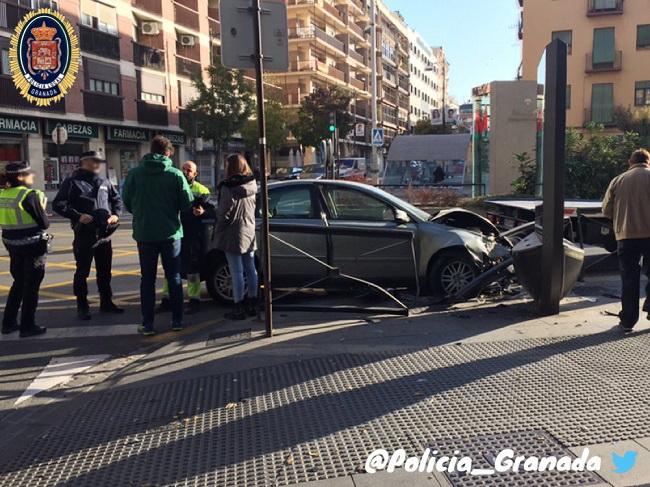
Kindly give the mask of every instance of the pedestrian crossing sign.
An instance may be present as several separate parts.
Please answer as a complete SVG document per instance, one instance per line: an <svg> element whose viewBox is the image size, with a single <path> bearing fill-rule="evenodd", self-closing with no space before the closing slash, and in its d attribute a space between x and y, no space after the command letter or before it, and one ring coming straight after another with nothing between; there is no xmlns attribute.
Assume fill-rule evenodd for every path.
<svg viewBox="0 0 650 487"><path fill-rule="evenodd" d="M384 142L384 129L382 128L376 128L372 129L372 145L377 146L383 146Z"/></svg>

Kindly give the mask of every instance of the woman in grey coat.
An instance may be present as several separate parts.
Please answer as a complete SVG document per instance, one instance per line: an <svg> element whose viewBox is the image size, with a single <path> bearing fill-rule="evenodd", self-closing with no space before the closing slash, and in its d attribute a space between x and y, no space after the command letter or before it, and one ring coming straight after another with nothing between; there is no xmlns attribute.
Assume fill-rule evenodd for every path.
<svg viewBox="0 0 650 487"><path fill-rule="evenodd" d="M235 310L231 313L226 314L226 318L241 320L245 319L247 314L254 317L257 313L257 303L258 277L255 265L254 253L256 249L255 230L255 215L257 184L250 168L246 160L242 155L235 154L228 157L227 164L226 179L220 183L217 213L216 236L216 247L224 252L230 269L235 306ZM245 288L247 288L248 299L246 301Z"/></svg>

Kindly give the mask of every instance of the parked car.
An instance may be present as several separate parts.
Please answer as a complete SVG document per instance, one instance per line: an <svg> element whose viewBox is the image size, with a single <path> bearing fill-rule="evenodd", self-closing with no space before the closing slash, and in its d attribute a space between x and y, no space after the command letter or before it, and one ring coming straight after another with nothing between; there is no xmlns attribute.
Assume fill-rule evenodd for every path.
<svg viewBox="0 0 650 487"><path fill-rule="evenodd" d="M303 166L303 170L298 179L323 179L325 176L325 168L323 165L313 164Z"/></svg>
<svg viewBox="0 0 650 487"><path fill-rule="evenodd" d="M474 213L461 209L445 210L434 216L382 190L368 185L345 181L317 180L272 182L269 186L269 201L273 282L276 287L302 286L327 276L329 271L319 260L339 269L342 273L390 288L419 286L422 293L441 295L453 295L481 272L509 256L511 245L488 220ZM224 256L213 247L208 254L207 286L212 298L221 301L231 301L230 273Z"/></svg>
<svg viewBox="0 0 650 487"><path fill-rule="evenodd" d="M286 167L278 168L275 173L270 176L269 179L274 180L289 180L298 179L303 170L302 167Z"/></svg>

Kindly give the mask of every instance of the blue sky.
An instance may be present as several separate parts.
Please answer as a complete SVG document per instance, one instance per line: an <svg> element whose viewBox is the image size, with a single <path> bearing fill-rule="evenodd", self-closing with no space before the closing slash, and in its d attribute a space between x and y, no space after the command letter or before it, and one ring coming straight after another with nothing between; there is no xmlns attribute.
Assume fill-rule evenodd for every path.
<svg viewBox="0 0 650 487"><path fill-rule="evenodd" d="M393 10L399 10L411 27L418 31L431 46L441 45L445 48L450 66L450 93L461 103L469 98L473 87L494 80L514 80L520 60L520 49L516 27L518 15L517 2L513 0L384 0L385 4Z"/></svg>

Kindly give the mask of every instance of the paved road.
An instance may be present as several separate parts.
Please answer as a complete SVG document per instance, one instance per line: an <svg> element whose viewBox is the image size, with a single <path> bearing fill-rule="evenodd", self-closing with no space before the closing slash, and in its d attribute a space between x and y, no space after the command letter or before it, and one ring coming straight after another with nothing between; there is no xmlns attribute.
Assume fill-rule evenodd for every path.
<svg viewBox="0 0 650 487"><path fill-rule="evenodd" d="M51 228L51 232L55 237L52 251L48 258L45 279L41 289L37 320L40 325L48 327L48 333L41 337L20 340L17 334L0 337L0 416L11 407L35 378L52 359L98 355L108 355L113 358L127 356L141 350L151 350L178 337L169 330L168 315L161 315L156 319L159 330L164 332L152 339L144 339L137 334L137 325L140 319L139 304L139 271L137 250L131 236L131 225L126 221L114 236L113 288L115 295L115 302L127 310L124 315L108 315L99 313L93 269L89 283L91 303L94 312L92 321L82 322L76 318L75 298L72 292L72 278L75 266L72 250L72 231L66 222L56 219ZM208 327L221 319L224 310L214 305L206 293L204 309L198 314L186 319L188 326ZM0 302L4 303L11 281L6 250L3 246L0 252ZM162 287L162 270L160 268L158 286Z"/></svg>

